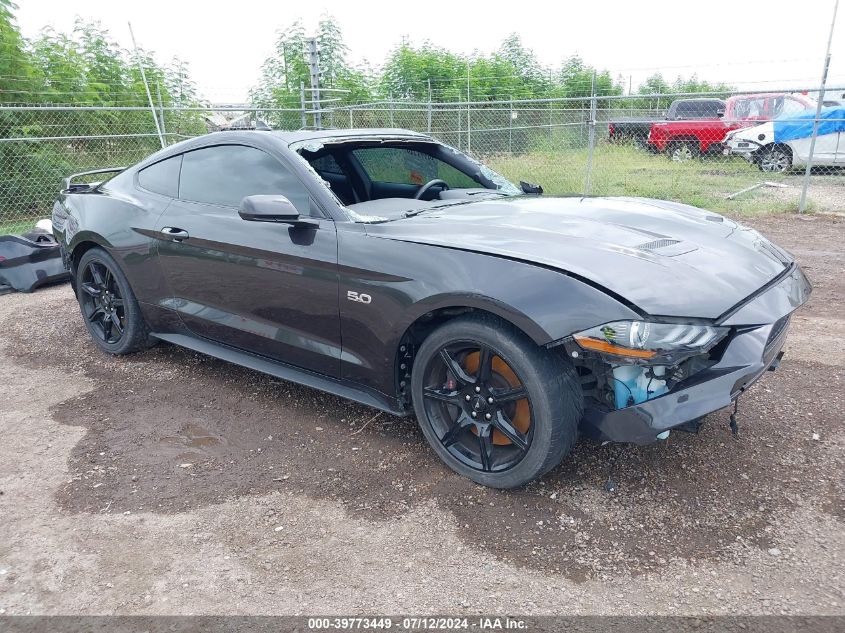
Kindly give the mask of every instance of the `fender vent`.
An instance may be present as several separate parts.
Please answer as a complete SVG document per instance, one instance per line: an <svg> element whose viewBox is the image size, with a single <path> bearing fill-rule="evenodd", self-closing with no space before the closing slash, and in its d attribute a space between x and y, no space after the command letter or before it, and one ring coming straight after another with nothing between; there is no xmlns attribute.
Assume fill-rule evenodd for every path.
<svg viewBox="0 0 845 633"><path fill-rule="evenodd" d="M674 245L680 243L680 240L677 240L665 238L664 239L660 239L638 245L637 248L647 250L654 250Z"/></svg>

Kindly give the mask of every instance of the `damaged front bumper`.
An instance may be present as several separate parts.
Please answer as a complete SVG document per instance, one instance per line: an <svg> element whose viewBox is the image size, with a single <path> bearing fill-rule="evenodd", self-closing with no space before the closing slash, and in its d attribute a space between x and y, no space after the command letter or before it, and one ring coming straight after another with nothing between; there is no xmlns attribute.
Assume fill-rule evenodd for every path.
<svg viewBox="0 0 845 633"><path fill-rule="evenodd" d="M39 286L68 279L70 275L61 254L60 246L51 235L44 232L34 232L24 235L0 235L0 289L8 287L21 292L31 292Z"/></svg>
<svg viewBox="0 0 845 633"><path fill-rule="evenodd" d="M687 426L690 422L729 405L768 369L774 370L780 361L791 314L806 301L812 289L800 268L795 265L784 278L722 319L719 324L733 327L734 331L718 362L710 367L691 376L664 395L625 408L609 411L586 406L581 430L599 440L643 444L654 442L658 435L674 428Z"/></svg>

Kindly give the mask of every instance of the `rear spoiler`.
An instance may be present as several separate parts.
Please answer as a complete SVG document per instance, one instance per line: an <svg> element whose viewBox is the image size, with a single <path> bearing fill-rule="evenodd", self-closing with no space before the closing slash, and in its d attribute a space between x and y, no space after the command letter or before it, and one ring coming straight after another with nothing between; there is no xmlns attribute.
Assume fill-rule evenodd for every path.
<svg viewBox="0 0 845 633"><path fill-rule="evenodd" d="M71 193L83 191L91 188L100 183L73 183L74 179L90 175L112 173L120 172L126 169L126 167L112 167L92 170L73 174L63 179L63 191Z"/></svg>

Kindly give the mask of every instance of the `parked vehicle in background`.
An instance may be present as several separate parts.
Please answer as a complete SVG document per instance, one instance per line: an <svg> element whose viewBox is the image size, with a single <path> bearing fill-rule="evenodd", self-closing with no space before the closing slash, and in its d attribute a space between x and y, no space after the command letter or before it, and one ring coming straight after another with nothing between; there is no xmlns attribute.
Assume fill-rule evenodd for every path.
<svg viewBox="0 0 845 633"><path fill-rule="evenodd" d="M785 172L798 165L806 165L809 155L815 110L807 110L800 114L765 123L761 125L730 132L725 139L726 146L725 153L742 157L755 164L764 172ZM813 165L826 166L845 166L845 107L826 108L821 112L816 142L813 153Z"/></svg>
<svg viewBox="0 0 845 633"><path fill-rule="evenodd" d="M631 142L637 146L646 146L648 137L652 124L657 120L662 120L652 116L644 115L637 117L618 118L612 121L608 122L608 141L615 143L620 143Z"/></svg>
<svg viewBox="0 0 845 633"><path fill-rule="evenodd" d="M712 116L714 112L725 107L725 103L720 99L679 99L672 102L668 110L660 117L646 115L638 117L628 117L616 119L608 123L608 137L611 142L620 142L631 141L639 145L646 145L653 124L658 121L673 120L692 120Z"/></svg>
<svg viewBox="0 0 845 633"><path fill-rule="evenodd" d="M780 116L797 114L816 105L814 101L802 95L791 95L783 93L760 94L732 96L725 101L713 99L699 99L697 106L697 117L675 121L657 122L652 125L648 139L649 147L658 152L665 152L672 160L681 161L708 154L721 154L724 147L723 141L730 131L754 125ZM714 103L722 103L721 108Z"/></svg>

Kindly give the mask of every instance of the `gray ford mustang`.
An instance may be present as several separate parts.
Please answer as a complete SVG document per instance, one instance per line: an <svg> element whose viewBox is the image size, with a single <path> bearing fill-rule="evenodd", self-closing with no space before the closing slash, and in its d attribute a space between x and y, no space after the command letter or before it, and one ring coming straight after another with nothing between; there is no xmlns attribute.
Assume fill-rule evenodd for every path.
<svg viewBox="0 0 845 633"><path fill-rule="evenodd" d="M400 129L280 132L262 131L219 132L173 145L128 168L95 185L70 176L53 209L54 230L70 269L84 322L97 346L109 353L126 355L162 340L401 415L415 413L425 437L447 466L479 483L504 489L521 485L554 468L571 449L580 430L604 441L646 443L665 438L672 429L694 430L702 416L730 404L765 371L778 365L791 314L807 299L811 286L791 256L756 232L720 215L677 203L635 198L544 197L537 185L516 185L460 152L425 136Z"/></svg>

